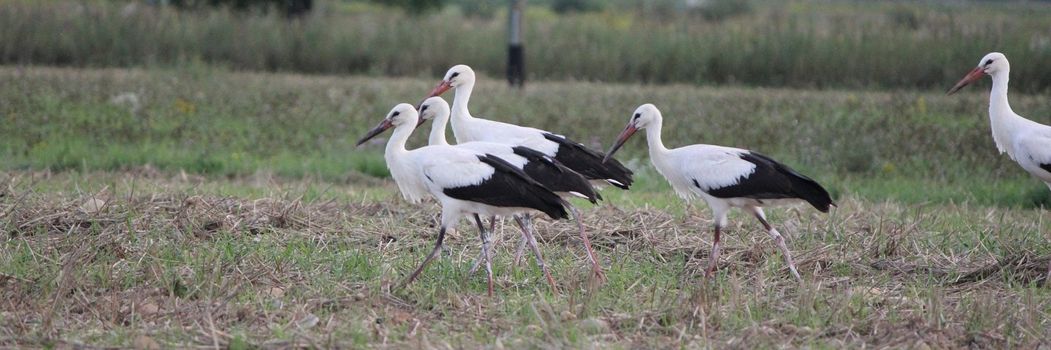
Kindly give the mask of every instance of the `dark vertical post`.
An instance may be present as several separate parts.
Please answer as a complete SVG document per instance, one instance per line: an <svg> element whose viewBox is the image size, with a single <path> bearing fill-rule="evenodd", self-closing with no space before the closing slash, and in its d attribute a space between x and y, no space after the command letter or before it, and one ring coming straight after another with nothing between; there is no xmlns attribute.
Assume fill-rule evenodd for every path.
<svg viewBox="0 0 1051 350"><path fill-rule="evenodd" d="M510 85L516 87L522 87L524 84L524 50L522 40L522 30L523 10L526 0L511 0L509 14L509 44L507 74L507 78Z"/></svg>

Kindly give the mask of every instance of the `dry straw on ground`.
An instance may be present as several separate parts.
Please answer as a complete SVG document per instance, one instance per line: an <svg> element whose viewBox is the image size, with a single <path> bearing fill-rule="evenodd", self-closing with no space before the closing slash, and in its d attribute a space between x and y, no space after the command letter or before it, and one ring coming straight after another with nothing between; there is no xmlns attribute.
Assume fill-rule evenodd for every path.
<svg viewBox="0 0 1051 350"><path fill-rule="evenodd" d="M933 214L893 204L872 204L846 199L830 218L802 208L779 211L777 224L790 235L790 245L808 282L798 286L789 276L769 239L744 215L733 219L719 266L723 273L717 281L706 282L701 275L710 245L710 217L701 207L678 216L653 208L620 208L608 204L586 210L585 223L609 270L610 282L598 288L589 283L573 224L539 221L539 236L564 292L559 297L521 297L544 287L527 263L526 275L505 272L498 279L498 294L491 300L459 278L423 279L407 290L389 290L433 243L436 206L409 206L392 196L381 200L310 199L286 193L258 198L201 193L193 180L123 175L140 183L138 191L120 181L92 192L34 191L34 183L48 180L31 175L7 178L0 196L0 218L8 244L0 257L6 266L24 266L25 270L0 273L0 346L67 346L99 343L148 348L175 346L218 347L251 344L268 348L354 346L353 338L374 346L471 347L481 340L465 335L487 329L502 346L578 346L582 343L629 346L718 344L737 347L819 344L849 346L938 348L961 347L1047 346L1049 298L1042 285L1048 258L1019 247L1005 247L1003 256L941 248L930 243L943 223ZM989 232L1033 229L1034 221L1002 221L1041 214L976 210L946 205L938 211L972 216L969 223ZM457 269L465 269L476 248L474 232L465 224L447 243ZM357 255L367 256L375 277L345 281L332 271ZM505 224L497 231L498 263L505 263L518 238L516 229ZM254 244L283 248L306 245L314 256L254 253ZM632 270L649 266L668 278L631 275ZM432 266L427 275L442 276L444 269Z"/></svg>

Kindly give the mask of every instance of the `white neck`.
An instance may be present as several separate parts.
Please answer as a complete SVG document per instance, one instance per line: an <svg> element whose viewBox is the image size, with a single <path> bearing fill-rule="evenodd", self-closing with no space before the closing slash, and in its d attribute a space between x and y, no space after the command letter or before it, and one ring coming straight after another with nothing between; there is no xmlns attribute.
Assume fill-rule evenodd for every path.
<svg viewBox="0 0 1051 350"><path fill-rule="evenodd" d="M425 185L421 183L419 174L416 169L409 150L406 150L405 145L415 126L409 123L405 125L397 126L389 139L385 151L384 156L388 168L400 191L405 199L412 203L417 203L423 199L427 194L427 190Z"/></svg>
<svg viewBox="0 0 1051 350"><path fill-rule="evenodd" d="M474 82L467 82L455 88L455 94L451 110L451 118L453 133L458 143L477 141L470 134L470 128L466 125L474 119L468 110L468 104L472 93Z"/></svg>
<svg viewBox="0 0 1051 350"><path fill-rule="evenodd" d="M444 116L435 116L432 122L432 126L430 131L428 145L449 145L446 138L446 126L449 121L449 116L448 115Z"/></svg>
<svg viewBox="0 0 1051 350"><path fill-rule="evenodd" d="M459 120L466 120L472 118L468 109L468 104L473 91L474 83L472 82L467 82L455 88L454 94L455 94L451 110L452 119L454 124Z"/></svg>
<svg viewBox="0 0 1051 350"><path fill-rule="evenodd" d="M1007 95L1008 89L1009 71L1002 71L992 76L993 84L990 93L990 99L989 112L992 134L998 149L1001 153L1007 152L1013 158L1013 149L1010 145L1014 136L1021 128L1025 128L1030 122L1015 113L1011 108L1009 104Z"/></svg>
<svg viewBox="0 0 1051 350"><path fill-rule="evenodd" d="M401 126L396 126L391 136L388 140L385 150L385 158L388 158L388 161L392 160L392 157L396 157L407 152L405 146L409 137L413 131L413 127L410 125L399 125Z"/></svg>
<svg viewBox="0 0 1051 350"><path fill-rule="evenodd" d="M1007 96L1009 76L1008 72L1000 72L997 74L992 76L993 84L990 93L990 115L1015 115L1009 104Z"/></svg>
<svg viewBox="0 0 1051 350"><path fill-rule="evenodd" d="M658 119L651 125L646 128L646 136L651 160L656 165L659 161L663 161L669 150L664 146L661 135L662 129L662 121Z"/></svg>

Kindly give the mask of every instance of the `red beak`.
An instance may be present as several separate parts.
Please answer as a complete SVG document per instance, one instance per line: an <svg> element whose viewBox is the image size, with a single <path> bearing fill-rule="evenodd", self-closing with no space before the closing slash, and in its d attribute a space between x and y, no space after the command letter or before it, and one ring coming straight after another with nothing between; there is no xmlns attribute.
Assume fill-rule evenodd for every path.
<svg viewBox="0 0 1051 350"><path fill-rule="evenodd" d="M443 80L428 94L427 98L441 95L452 87L450 81Z"/></svg>
<svg viewBox="0 0 1051 350"><path fill-rule="evenodd" d="M380 134L384 131L388 129L393 126L392 121L386 118L375 127L366 133L356 144L356 146L359 146L367 141Z"/></svg>
<svg viewBox="0 0 1051 350"><path fill-rule="evenodd" d="M637 130L633 123L629 122L624 129L619 135L615 143L606 154L603 159L603 164L610 159L613 155Z"/></svg>
<svg viewBox="0 0 1051 350"><path fill-rule="evenodd" d="M950 95L956 92L961 89L965 86L981 78L984 74L982 67L977 67L970 72L950 89L946 94Z"/></svg>

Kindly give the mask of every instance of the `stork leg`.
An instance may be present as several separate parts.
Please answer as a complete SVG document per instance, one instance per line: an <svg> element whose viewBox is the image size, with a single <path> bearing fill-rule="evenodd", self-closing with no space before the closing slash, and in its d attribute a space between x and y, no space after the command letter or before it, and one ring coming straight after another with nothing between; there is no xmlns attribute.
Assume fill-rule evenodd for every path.
<svg viewBox="0 0 1051 350"><path fill-rule="evenodd" d="M440 228L439 234L436 243L434 247L430 253L414 272L408 277L405 280L401 285L402 288L414 281L423 270L433 259L441 250L446 231L446 226L443 224Z"/></svg>
<svg viewBox="0 0 1051 350"><path fill-rule="evenodd" d="M597 255L593 250L584 228L582 221L582 218L575 206L571 205L567 201L566 205L572 213L578 225L579 233L587 252L588 257L592 265L592 269L595 276L600 280L605 280L604 272L598 259Z"/></svg>
<svg viewBox="0 0 1051 350"><path fill-rule="evenodd" d="M521 258L524 252L526 247L529 243L529 239L523 234L520 239L514 254L513 259L513 265L519 266L521 262Z"/></svg>
<svg viewBox="0 0 1051 350"><path fill-rule="evenodd" d="M558 289L544 261L536 240L532 232L532 227L528 215L514 216L516 221L522 230L523 238L527 240L528 244L535 256L538 267L540 268L550 286L555 294L558 294Z"/></svg>
<svg viewBox="0 0 1051 350"><path fill-rule="evenodd" d="M524 253L526 247L530 245L536 245L535 232L532 224L531 215L527 213L515 216L516 223L519 219L521 217L526 226L522 227L520 221L519 223L522 230L522 235L518 246L514 255L514 265L518 266ZM537 259L543 259L538 253L538 250L534 250L534 254Z"/></svg>
<svg viewBox="0 0 1051 350"><path fill-rule="evenodd" d="M1051 260L1048 260L1048 274L1044 279L1044 286L1049 287L1051 287ZM1051 182L1046 182L1045 185L1048 185L1048 189L1051 189Z"/></svg>
<svg viewBox="0 0 1051 350"><path fill-rule="evenodd" d="M778 231L769 224L765 217L763 210L759 207L751 207L751 210L756 218L758 219L778 246L792 274L797 280L802 281L801 277L797 271L789 250L784 239Z"/></svg>
<svg viewBox="0 0 1051 350"><path fill-rule="evenodd" d="M527 245L529 244L529 235L526 234L526 231L531 229L531 220L530 214L521 214L514 217L516 221L519 225L522 230L522 235L513 257L513 263L516 267L520 265L521 258ZM528 228L522 225L522 221L524 217L525 222L530 224Z"/></svg>
<svg viewBox="0 0 1051 350"><path fill-rule="evenodd" d="M479 215L475 214L474 217L478 227L481 241L482 241L482 256L485 266L487 275L488 291L489 296L493 296L493 277L489 252L489 247L491 242L484 225Z"/></svg>
<svg viewBox="0 0 1051 350"><path fill-rule="evenodd" d="M475 259L468 273L469 275L473 275L477 270L480 266L480 264L486 252L480 252L479 257ZM497 221L497 216L490 216L490 226L489 233L491 234L495 232L495 228Z"/></svg>
<svg viewBox="0 0 1051 350"><path fill-rule="evenodd" d="M712 206L714 221L714 231L712 249L709 259L708 266L705 274L706 278L712 278L718 267L718 261L721 250L721 235L722 229L727 225L727 212L729 208Z"/></svg>
<svg viewBox="0 0 1051 350"><path fill-rule="evenodd" d="M709 259L708 264L705 275L706 275L706 278L711 278L714 274L717 269L718 263L718 259L720 251L720 241L721 231L722 227L718 224L714 224L714 233L712 249Z"/></svg>

